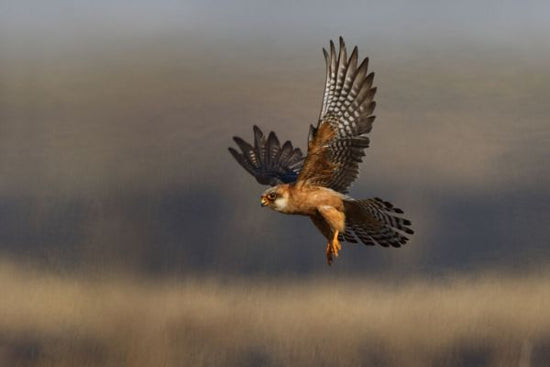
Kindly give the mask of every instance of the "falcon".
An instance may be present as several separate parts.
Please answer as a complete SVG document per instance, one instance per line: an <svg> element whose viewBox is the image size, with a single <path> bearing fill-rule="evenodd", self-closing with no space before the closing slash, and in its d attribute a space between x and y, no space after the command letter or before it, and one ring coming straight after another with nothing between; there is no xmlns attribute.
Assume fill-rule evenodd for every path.
<svg viewBox="0 0 550 367"><path fill-rule="evenodd" d="M326 78L320 114L316 125L310 125L306 157L288 141L281 145L275 133L270 131L267 138L257 126L253 126L254 136L253 146L237 136L233 138L240 150L229 148L231 155L261 184L271 186L260 197L261 206L286 214L309 216L313 223L328 241L325 254L328 265L332 264L342 247L340 242L361 243L371 246L376 244L386 247L402 247L413 233L411 222L402 216L402 210L379 198L355 199L347 195L349 186L358 177L358 169L370 141L367 135L371 130L375 117L373 113L376 104L373 100L377 89L373 85L374 73L368 71L368 57L358 64L358 50L355 46L348 59L345 43L340 36L338 53L332 40L328 51L323 49L326 65Z"/></svg>

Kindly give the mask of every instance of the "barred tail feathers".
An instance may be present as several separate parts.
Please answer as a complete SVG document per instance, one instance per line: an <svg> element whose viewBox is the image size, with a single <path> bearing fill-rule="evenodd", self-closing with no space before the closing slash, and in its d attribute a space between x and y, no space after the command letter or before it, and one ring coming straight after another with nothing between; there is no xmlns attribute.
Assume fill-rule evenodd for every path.
<svg viewBox="0 0 550 367"><path fill-rule="evenodd" d="M344 206L346 218L346 230L342 235L340 239L350 242L357 243L359 240L366 245L374 245L378 244L384 247L400 247L406 243L409 239L407 235L411 235L415 232L411 229L411 222L400 216L404 212L400 209L395 207L390 203L379 198L371 198L373 199L353 200L354 199L344 200Z"/></svg>

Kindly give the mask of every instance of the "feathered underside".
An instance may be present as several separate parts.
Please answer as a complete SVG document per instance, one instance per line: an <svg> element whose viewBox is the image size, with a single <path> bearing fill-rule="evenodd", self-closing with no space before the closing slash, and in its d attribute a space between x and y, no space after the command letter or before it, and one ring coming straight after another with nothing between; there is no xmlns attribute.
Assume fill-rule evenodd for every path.
<svg viewBox="0 0 550 367"><path fill-rule="evenodd" d="M298 178L298 182L327 187L345 194L350 185L358 175L358 167L364 155L364 149L369 146L369 139L366 135L371 131L373 122L375 118L372 114L375 107L374 97L376 89L373 85L374 73L368 73L368 57L358 65L358 51L356 46L353 50L351 55L348 59L345 43L340 36L339 51L337 55L333 41L330 42L330 51L323 50L326 62L326 80L321 111L317 127L311 127L308 148L308 153L302 170Z"/></svg>
<svg viewBox="0 0 550 367"><path fill-rule="evenodd" d="M253 175L260 184L274 186L283 183L290 183L296 181L303 164L304 158L300 149L293 147L291 142L287 141L281 146L279 140L274 132L270 132L267 138L257 126L254 126L254 144L253 146L239 137L233 138L241 150L240 154L235 148L228 148L230 152L240 165Z"/></svg>

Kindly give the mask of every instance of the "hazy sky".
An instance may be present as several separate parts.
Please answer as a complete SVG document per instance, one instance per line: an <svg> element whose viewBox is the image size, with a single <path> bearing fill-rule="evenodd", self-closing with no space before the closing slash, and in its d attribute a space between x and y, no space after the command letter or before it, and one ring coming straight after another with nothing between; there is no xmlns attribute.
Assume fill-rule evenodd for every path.
<svg viewBox="0 0 550 367"><path fill-rule="evenodd" d="M301 29L300 36L322 30L333 31L353 31L360 36L367 34L392 34L398 37L407 37L398 28L403 27L415 34L436 34L440 36L453 32L478 38L502 37L516 35L536 35L549 30L548 20L550 5L544 1L471 1L346 1L336 2L330 1L283 1L276 3L265 1L155 1L72 1L54 0L46 3L42 1L2 2L2 25L11 29L24 28L29 31L63 29L74 27L78 30L94 29L98 34L107 27L120 28L129 32L164 32L176 29L199 30L211 30L211 36L218 35L220 30L234 32L252 30L261 35L275 30L293 32Z"/></svg>
<svg viewBox="0 0 550 367"><path fill-rule="evenodd" d="M545 1L364 1L284 1L280 2L236 1L65 1L47 1L2 2L0 9L1 38L4 44L15 48L36 47L61 47L91 39L108 44L114 41L180 35L182 42L192 39L205 44L235 40L268 42L261 45L272 47L297 45L322 40L339 35L382 43L389 47L407 47L412 41L419 45L436 40L443 42L474 41L496 47L514 47L525 51L549 53L548 35L550 31L550 4Z"/></svg>

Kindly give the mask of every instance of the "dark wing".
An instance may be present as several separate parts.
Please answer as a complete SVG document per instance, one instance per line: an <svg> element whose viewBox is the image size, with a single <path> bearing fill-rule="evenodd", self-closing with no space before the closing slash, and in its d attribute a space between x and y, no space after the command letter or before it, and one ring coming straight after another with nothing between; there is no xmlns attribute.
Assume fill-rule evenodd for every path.
<svg viewBox="0 0 550 367"><path fill-rule="evenodd" d="M317 127L311 127L308 148L308 153L302 170L298 178L298 182L312 184L327 187L343 193L347 192L349 186L358 175L358 166L364 155L364 149L369 146L369 138L364 135L371 131L373 122L375 118L372 114L375 107L374 96L377 90L373 85L374 73L367 73L369 58L365 58L358 67L358 47L354 48L348 60L345 44L340 36L339 53L336 54L334 43L330 41L330 53L323 49L326 62L326 81L321 111Z"/></svg>
<svg viewBox="0 0 550 367"><path fill-rule="evenodd" d="M267 139L258 127L254 125L254 147L239 137L233 137L234 140L242 152L238 152L235 148L228 148L230 152L240 165L253 175L260 184L274 186L283 183L295 182L303 165L304 159L302 152L299 148L293 148L292 144L289 140L281 146L275 132L270 132Z"/></svg>
<svg viewBox="0 0 550 367"><path fill-rule="evenodd" d="M344 204L346 219L346 230L340 239L355 243L359 240L366 245L373 245L378 244L384 247L400 247L406 243L414 232L411 227L411 222L402 217L403 211L392 204L379 198L356 200L344 200Z"/></svg>

